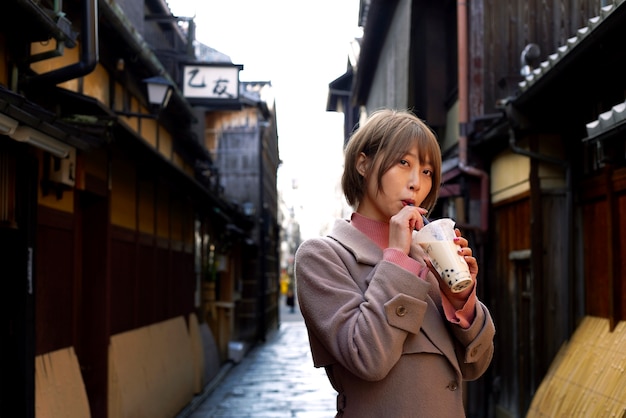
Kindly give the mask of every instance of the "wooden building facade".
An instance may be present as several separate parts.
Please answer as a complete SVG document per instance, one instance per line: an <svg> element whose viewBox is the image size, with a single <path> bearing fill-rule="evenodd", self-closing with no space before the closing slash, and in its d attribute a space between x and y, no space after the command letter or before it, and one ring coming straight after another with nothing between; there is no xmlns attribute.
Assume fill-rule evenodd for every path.
<svg viewBox="0 0 626 418"><path fill-rule="evenodd" d="M230 359L229 343L235 341L249 347L278 325L278 258L276 173L279 161L274 106L257 94L246 94L239 84L237 66L229 62L198 62L192 36L191 20L173 16L164 0L75 0L57 1L7 0L0 14L0 250L3 303L0 330L0 416L172 417L188 404ZM229 141L226 120L238 119L247 132L241 138L264 162L247 167L255 172L252 180L240 179L242 189L265 190L253 202L258 212L250 212L234 191L219 179L228 169L218 165L221 148ZM185 68L189 64L224 66L234 74L235 97L190 100L185 90ZM155 78L169 88L169 100L155 106L149 102L145 83Z"/></svg>
<svg viewBox="0 0 626 418"><path fill-rule="evenodd" d="M625 248L618 239L624 232L623 205L624 133L623 128L626 55L622 46L626 16L624 1L513 2L400 0L394 1L362 0L360 20L364 30L358 62L334 82L329 98L329 110L345 111L347 123L355 112L365 115L380 107L411 109L437 131L444 158L444 173L440 199L431 217L451 216L469 239L481 267L478 280L478 294L492 312L496 324L495 353L491 367L480 380L468 383L467 414L474 417L571 416L620 416L626 409L625 377L611 375L610 368L626 366L626 349L613 341L624 341L626 313Z"/></svg>

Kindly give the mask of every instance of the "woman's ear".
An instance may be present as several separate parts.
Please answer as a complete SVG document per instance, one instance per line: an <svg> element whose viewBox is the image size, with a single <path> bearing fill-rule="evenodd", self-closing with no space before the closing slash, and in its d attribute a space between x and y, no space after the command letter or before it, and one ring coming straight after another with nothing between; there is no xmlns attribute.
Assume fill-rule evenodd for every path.
<svg viewBox="0 0 626 418"><path fill-rule="evenodd" d="M357 158L356 167L357 170L361 176L365 177L369 165L369 161L366 155L362 152L361 152Z"/></svg>

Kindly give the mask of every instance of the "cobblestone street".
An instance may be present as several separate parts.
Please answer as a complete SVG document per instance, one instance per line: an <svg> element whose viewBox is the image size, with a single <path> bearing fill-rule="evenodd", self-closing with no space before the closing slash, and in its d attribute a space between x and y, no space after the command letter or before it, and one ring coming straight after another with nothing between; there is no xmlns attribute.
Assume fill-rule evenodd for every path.
<svg viewBox="0 0 626 418"><path fill-rule="evenodd" d="M305 326L297 307L294 313L290 313L283 300L281 304L281 324L279 329L268 337L267 341L252 348L239 364L233 365L201 402L179 417L204 418L223 417L278 418L287 417L330 418L335 416L336 393L330 385L323 370L313 367Z"/></svg>

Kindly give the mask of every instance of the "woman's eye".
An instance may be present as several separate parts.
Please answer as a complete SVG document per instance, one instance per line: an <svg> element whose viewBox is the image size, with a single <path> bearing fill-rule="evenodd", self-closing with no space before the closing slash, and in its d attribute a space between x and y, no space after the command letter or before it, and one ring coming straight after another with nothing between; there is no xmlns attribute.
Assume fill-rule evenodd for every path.
<svg viewBox="0 0 626 418"><path fill-rule="evenodd" d="M433 173L432 170L428 169L426 169L422 172L425 174L429 177L432 177Z"/></svg>
<svg viewBox="0 0 626 418"><path fill-rule="evenodd" d="M403 159L401 159L400 162L401 165L407 165L409 164L407 160Z"/></svg>

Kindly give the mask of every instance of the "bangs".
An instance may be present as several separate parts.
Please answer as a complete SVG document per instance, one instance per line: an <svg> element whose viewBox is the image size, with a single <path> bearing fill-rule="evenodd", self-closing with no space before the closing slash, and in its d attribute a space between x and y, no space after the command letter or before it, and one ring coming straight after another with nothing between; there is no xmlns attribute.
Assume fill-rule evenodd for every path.
<svg viewBox="0 0 626 418"><path fill-rule="evenodd" d="M440 146L435 137L434 141L430 136L435 136L430 131L424 135L420 135L415 138L414 141L417 145L419 152L419 159L420 163L425 163L427 162L437 168L437 163L441 158L441 153Z"/></svg>
<svg viewBox="0 0 626 418"><path fill-rule="evenodd" d="M441 153L439 145L434 134L430 131L426 131L420 127L412 124L409 129L404 129L396 133L396 135L386 135L380 145L382 159L380 167L379 178L399 160L403 157L416 145L419 153L418 157L421 164L430 163L436 171L440 171L440 165L436 163L441 160Z"/></svg>

